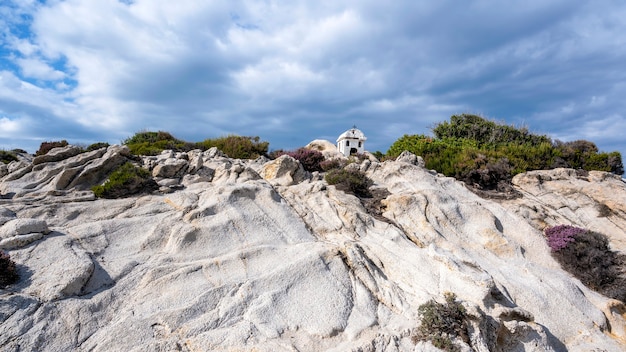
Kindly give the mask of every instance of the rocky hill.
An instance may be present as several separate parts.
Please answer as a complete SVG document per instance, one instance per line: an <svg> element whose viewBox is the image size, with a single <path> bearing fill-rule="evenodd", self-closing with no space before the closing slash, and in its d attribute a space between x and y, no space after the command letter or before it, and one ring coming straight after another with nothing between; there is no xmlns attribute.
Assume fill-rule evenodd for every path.
<svg viewBox="0 0 626 352"><path fill-rule="evenodd" d="M71 145L34 158L24 155L7 166L0 164L0 245L17 265L20 281L0 290L0 351L436 351L432 342L419 338L420 307L432 300L442 302L453 293L467 315L465 333L453 339L458 351L626 351L626 305L589 289L554 261L542 231L547 226L562 224L581 226L607 235L612 249L626 254L626 184L617 176L602 172L581 173L567 168L516 175L513 182L519 197L480 197L460 182L425 169L419 157L405 153L395 161L366 160L349 165L372 178L374 199L360 199L328 185L321 174L306 172L296 160L286 155L274 160L233 160L214 149L181 153L167 151L156 157L135 157L123 146L113 146L85 153ZM97 199L89 187L104 182L112 170L130 160L150 170L160 189L147 194L121 199ZM326 157L334 156L331 146L319 141L313 144L325 150Z"/></svg>

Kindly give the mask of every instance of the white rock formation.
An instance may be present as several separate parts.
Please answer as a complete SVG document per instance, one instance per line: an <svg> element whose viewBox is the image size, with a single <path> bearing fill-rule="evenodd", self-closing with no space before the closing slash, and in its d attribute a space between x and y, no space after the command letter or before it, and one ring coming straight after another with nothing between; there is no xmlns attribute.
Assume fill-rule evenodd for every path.
<svg viewBox="0 0 626 352"><path fill-rule="evenodd" d="M466 342L456 339L464 351L620 351L626 348L626 306L588 289L554 262L540 230L547 224L570 223L607 233L613 247L624 250L626 184L606 173L590 173L586 180L567 170L527 173L514 179L523 198L497 201L482 199L454 179L434 175L422 167L418 159L406 154L402 161L367 161L355 166L375 181L375 187L390 192L384 200L382 217L369 214L359 199L335 189L318 177L299 173L299 164L287 156L271 162L232 160L215 150L172 153L142 160L152 173L182 182L168 191L115 200L94 199L86 185L101 182L104 174L96 171L76 182L88 169L107 170L129 158L120 146L112 146L106 151L79 154L63 160L15 168L0 180L0 233L14 235L15 224L40 221L37 231L52 230L33 243L18 244L7 252L18 265L21 281L0 291L0 350L85 351L436 351L430 342L414 342L412 338L419 324L418 307L432 298L442 302L444 292L454 292L472 317ZM160 165L180 165L185 174L157 171Z"/></svg>

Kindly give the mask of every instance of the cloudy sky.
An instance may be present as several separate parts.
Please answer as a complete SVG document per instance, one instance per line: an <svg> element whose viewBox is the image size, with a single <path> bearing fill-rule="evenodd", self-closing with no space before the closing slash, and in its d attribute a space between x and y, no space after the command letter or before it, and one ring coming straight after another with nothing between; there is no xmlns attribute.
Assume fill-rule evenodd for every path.
<svg viewBox="0 0 626 352"><path fill-rule="evenodd" d="M333 140L341 133L356 124L368 137L367 149L384 151L403 134L429 133L434 123L446 120L453 114L468 112L519 126L563 140L590 139L605 151L619 150L626 157L626 3L620 0L573 1L569 0L484 1L358 0L175 0L0 0L0 149L22 148L34 153L42 141L66 139L71 143L118 142L140 130L164 130L190 142L230 134L258 136L270 142L270 149L295 148L319 138Z"/></svg>

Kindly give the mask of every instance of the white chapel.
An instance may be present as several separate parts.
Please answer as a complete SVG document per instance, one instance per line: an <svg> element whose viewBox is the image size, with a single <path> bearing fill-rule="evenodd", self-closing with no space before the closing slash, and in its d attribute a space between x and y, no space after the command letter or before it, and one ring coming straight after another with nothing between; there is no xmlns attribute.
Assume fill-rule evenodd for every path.
<svg viewBox="0 0 626 352"><path fill-rule="evenodd" d="M354 154L361 154L365 151L364 147L364 143L367 138L365 136L362 131L353 126L354 127L346 131L339 136L337 140L337 150L345 156L348 156Z"/></svg>

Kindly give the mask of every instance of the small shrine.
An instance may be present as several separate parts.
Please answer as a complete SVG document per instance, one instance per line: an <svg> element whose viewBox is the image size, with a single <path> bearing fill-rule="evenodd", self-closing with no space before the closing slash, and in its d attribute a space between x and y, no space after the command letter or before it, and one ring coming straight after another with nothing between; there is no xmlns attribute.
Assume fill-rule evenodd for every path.
<svg viewBox="0 0 626 352"><path fill-rule="evenodd" d="M354 127L346 131L339 136L337 140L337 150L345 156L348 156L354 154L361 154L365 151L364 147L364 143L367 138L365 136L362 131L353 126Z"/></svg>

